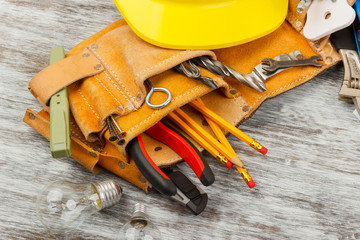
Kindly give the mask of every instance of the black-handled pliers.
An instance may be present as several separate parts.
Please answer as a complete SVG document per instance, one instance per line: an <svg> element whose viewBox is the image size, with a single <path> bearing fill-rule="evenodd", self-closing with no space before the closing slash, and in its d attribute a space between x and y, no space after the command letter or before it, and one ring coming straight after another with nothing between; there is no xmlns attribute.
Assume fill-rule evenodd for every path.
<svg viewBox="0 0 360 240"><path fill-rule="evenodd" d="M214 182L215 178L213 173L206 160L198 150L181 134L170 126L166 121L162 120L145 132L155 139L167 145L183 158L195 173L203 185L208 186ZM182 189L181 184L180 185L166 174L155 164L146 151L141 134L128 143L127 149L128 152L135 162L140 171L153 187L161 193L168 196L173 197L187 191L187 190ZM202 191L198 191L199 194L204 192ZM194 209L190 209L195 213Z"/></svg>

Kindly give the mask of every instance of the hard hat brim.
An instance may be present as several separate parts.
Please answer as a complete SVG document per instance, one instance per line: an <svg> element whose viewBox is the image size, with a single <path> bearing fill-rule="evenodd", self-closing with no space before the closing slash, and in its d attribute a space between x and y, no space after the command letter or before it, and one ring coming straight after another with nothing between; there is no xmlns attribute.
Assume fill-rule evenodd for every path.
<svg viewBox="0 0 360 240"><path fill-rule="evenodd" d="M192 0L114 0L115 3L122 15L135 33L144 40L150 43L161 47L175 49L215 49L233 46L248 42L261 37L270 33L279 27L283 22L287 14L288 6L288 0L250 0L235 0L231 1L215 0L200 1Z"/></svg>

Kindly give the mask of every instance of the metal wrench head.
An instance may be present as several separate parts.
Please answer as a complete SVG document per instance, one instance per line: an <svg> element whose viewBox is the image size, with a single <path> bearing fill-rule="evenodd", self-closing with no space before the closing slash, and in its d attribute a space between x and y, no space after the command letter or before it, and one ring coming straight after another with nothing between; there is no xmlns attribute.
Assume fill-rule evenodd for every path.
<svg viewBox="0 0 360 240"><path fill-rule="evenodd" d="M262 59L263 69L270 72L273 72L279 69L281 69L299 66L310 66L321 67L322 63L318 61L322 61L322 58L319 56L313 56L311 57L306 59L302 59L282 60L279 61L269 58Z"/></svg>

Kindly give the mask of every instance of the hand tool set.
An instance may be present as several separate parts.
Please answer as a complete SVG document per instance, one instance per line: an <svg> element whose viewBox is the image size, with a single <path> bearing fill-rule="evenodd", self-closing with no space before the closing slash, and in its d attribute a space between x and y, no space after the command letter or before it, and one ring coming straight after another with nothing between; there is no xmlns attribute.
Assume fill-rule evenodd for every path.
<svg viewBox="0 0 360 240"><path fill-rule="evenodd" d="M345 1L295 0L258 1L257 7L243 1L232 1L220 11L212 2L204 3L208 7L198 8L189 2L175 4L171 1L160 1L161 8L152 1L137 0L131 1L114 0L127 22L119 20L78 45L65 56L62 50L57 57L51 56L51 65L36 75L29 85L29 89L45 109L38 113L28 110L24 120L44 136L50 139L52 156L59 157L71 155L94 173L104 167L146 191L153 189L185 206L196 215L204 210L208 202L208 194L174 165L183 159L205 187L214 183L215 177L207 161L199 150L205 150L229 169L234 165L249 188L255 188L254 181L226 137L227 131L263 155L269 150L235 126L252 115L262 102L309 80L326 69L334 65L342 58L346 70L339 97L353 100L360 113L360 61L354 36L359 37L360 24L357 17L354 25L337 32L340 26L325 21L324 33L311 34L316 26L309 26L315 10L322 4L332 7L329 18L338 14L335 3L353 14L353 10ZM260 13L258 19L247 12L243 12L250 20L249 26L242 24L242 31L235 31L227 26L241 23L237 19L227 20L224 8L229 11L246 9ZM180 5L189 12L200 11L189 17L198 28L185 29L187 19L175 17ZM139 3L163 13L147 19L140 14ZM197 24L206 17L213 16L217 8L221 24L210 21L202 27ZM219 29L215 37L209 38L214 29ZM330 38L338 52L334 51L328 34L333 33ZM350 25L347 21L342 23L341 28ZM174 10L174 17L168 18L171 14Z"/></svg>

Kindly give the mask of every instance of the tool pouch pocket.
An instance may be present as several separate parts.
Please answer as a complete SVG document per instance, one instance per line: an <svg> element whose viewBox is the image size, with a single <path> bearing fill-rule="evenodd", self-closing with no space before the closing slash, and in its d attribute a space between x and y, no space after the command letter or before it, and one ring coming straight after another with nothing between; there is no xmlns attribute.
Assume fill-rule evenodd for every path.
<svg viewBox="0 0 360 240"><path fill-rule="evenodd" d="M239 46L211 51L198 50L190 51L164 49L146 43L134 34L124 20L119 20L78 45L68 53L66 58L49 66L33 78L28 87L44 108L39 114L28 109L24 118L26 122L49 140L49 110L48 103L51 96L64 87L68 87L70 108L72 114L71 123L72 157L95 173L102 166L147 191L148 184L126 153L125 148L129 141L155 124L170 112L201 96L207 106L235 126L253 114L262 102L292 88L304 83L340 60L339 55L334 51L327 37L315 42L307 41L301 34L306 15L296 13L297 0L290 0L287 20L274 32L260 39ZM218 83L220 90L215 91L196 80L189 78L174 71L173 67L192 58L206 55L219 60L242 74L247 74L266 57L271 58L284 53L289 53L297 49L306 57L320 55L324 60L323 68L301 67L288 69L266 80L267 91L260 93L230 78L223 78L201 69L203 76L208 76ZM154 86L168 88L172 94L172 100L166 108L156 110L150 108L143 102L148 91L143 82L149 78ZM144 142L150 155L158 166L168 166L181 160L172 150L150 138L145 136ZM121 145L108 141L110 136L105 119L110 115L114 116L121 130L126 132L125 144ZM192 109L187 107L188 115L201 124L203 120L202 116ZM156 104L162 102L166 97L158 93L151 101ZM206 130L210 131L209 127L203 126Z"/></svg>
<svg viewBox="0 0 360 240"><path fill-rule="evenodd" d="M46 112L49 112L49 103L51 96L61 89L67 86L70 109L72 115L71 124L72 139L79 143L88 154L96 156L110 152L126 165L130 163L125 148L129 141L149 128L175 109L209 92L213 89L204 85L199 81L186 77L171 69L175 66L188 60L196 57L205 55L215 59L215 54L211 51L191 51L162 49L149 44L137 37L123 21L119 21L113 30L111 26L91 38L86 40L68 53L66 58L51 65L40 72L30 81L29 90L38 100L45 110L39 114L29 110L25 120L37 130L36 121L30 121L41 119L42 123L47 121ZM153 85L169 89L172 94L172 99L168 106L160 110L153 110L143 103L148 91L144 83L145 79L150 79ZM125 144L119 145L114 142L108 141L110 135L106 120L109 116L113 116L121 130L125 132ZM203 74L212 78L230 96L228 84L221 78L203 69ZM88 164L87 159L76 159L88 168L95 171L94 163ZM151 102L163 101L163 94L156 94L151 98ZM43 135L48 136L46 132L42 131ZM77 158L85 157L78 154Z"/></svg>
<svg viewBox="0 0 360 240"><path fill-rule="evenodd" d="M122 117L139 110L142 107L147 91L143 82L147 79L165 72L175 66L189 59L204 55L215 57L214 53L210 51L189 51L167 50L156 47L145 42L136 36L126 24L111 31L88 45L80 52L73 55L69 54L67 58L52 65L40 72L29 84L29 88L46 110L50 97L64 87L68 86L70 107L75 120L85 137L90 142L99 140L99 133L104 129L106 118L111 115L117 118ZM194 87L201 85L193 80L184 78L174 81L170 75L180 75L174 72L167 75L164 85L168 85L169 89L173 94L172 105L182 105L183 100L177 101L179 99ZM181 94L176 94L177 83L184 86ZM130 126L134 129L133 123L137 122L131 114L132 119ZM217 78L221 86L225 85L221 78ZM120 127L126 129L128 124L120 124ZM141 123L144 117L139 117ZM140 134L137 130L133 134ZM127 135L132 137L131 132ZM156 86L157 81L153 80ZM158 84L163 86L163 82Z"/></svg>

